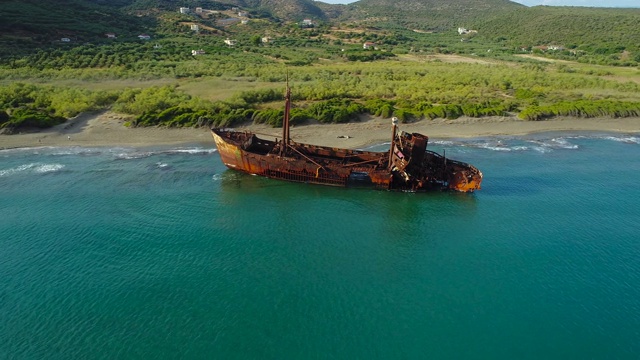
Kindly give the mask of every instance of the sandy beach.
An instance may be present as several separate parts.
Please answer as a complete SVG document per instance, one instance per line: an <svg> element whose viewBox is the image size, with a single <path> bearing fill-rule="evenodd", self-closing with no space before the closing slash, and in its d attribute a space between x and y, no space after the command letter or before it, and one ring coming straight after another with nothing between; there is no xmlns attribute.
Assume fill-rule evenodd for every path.
<svg viewBox="0 0 640 360"><path fill-rule="evenodd" d="M128 116L106 111L108 112L82 114L54 128L29 133L9 135L0 135L0 149L46 146L76 146L93 147L116 146L143 147L159 145L188 145L215 146L207 128L129 128L124 126ZM560 118L543 121L524 121L514 117L492 117L488 118L471 118L423 120L407 124L400 124L400 130L425 134L435 139L501 136L514 136L545 132L582 132L586 131L626 133L640 133L640 118ZM370 117L363 117L361 121L344 124L325 124L313 123L291 127L291 136L294 141L335 147L356 148L388 141L391 135L391 123L389 119ZM253 131L267 138L281 137L281 129L262 125L247 124L236 128Z"/></svg>

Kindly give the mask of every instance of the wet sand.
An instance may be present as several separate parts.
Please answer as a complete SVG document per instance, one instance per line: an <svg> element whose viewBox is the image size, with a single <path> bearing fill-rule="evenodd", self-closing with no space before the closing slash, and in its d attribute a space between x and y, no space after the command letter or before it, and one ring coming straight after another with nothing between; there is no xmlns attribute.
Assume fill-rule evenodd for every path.
<svg viewBox="0 0 640 360"><path fill-rule="evenodd" d="M0 135L0 149L45 146L71 146L100 147L113 146L144 147L160 145L188 145L215 146L207 128L163 128L159 127L133 128L124 127L127 116L106 111L101 113L82 114L54 128L29 133L9 135ZM560 118L542 121L524 121L515 117L463 118L453 120L440 119L432 120L423 120L407 124L399 124L400 130L425 134L433 138L461 138L503 136L516 136L544 132L581 132L588 131L599 132L640 133L640 118ZM358 121L346 124L323 124L315 123L293 126L290 131L293 141L336 147L356 148L388 141L391 136L391 120L367 116ZM281 137L281 129L262 125L249 124L236 128L253 131L267 138Z"/></svg>

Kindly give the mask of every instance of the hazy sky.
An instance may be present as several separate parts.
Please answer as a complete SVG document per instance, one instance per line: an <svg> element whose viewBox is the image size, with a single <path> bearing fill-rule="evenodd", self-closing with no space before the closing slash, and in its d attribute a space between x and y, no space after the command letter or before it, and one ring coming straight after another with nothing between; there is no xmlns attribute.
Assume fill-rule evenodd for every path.
<svg viewBox="0 0 640 360"><path fill-rule="evenodd" d="M640 0L567 0L516 0L516 2L529 6L541 5L558 6L578 6L601 7L625 7L629 8L632 7L636 8L640 7ZM345 4L354 2L356 0L319 0L327 3L338 4Z"/></svg>

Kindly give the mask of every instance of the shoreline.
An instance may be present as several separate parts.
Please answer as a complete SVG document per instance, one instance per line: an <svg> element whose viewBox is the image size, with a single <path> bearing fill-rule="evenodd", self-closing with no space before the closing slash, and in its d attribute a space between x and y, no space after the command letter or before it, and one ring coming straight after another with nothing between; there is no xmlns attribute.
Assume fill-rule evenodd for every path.
<svg viewBox="0 0 640 360"><path fill-rule="evenodd" d="M30 133L9 135L0 135L0 150L10 149L55 146L106 147L110 146L147 147L158 145L182 145L195 144L214 147L215 145L207 128L128 128L123 125L129 119L125 116L108 111L99 113L85 113L52 128ZM455 120L440 119L425 120L399 125L401 131L423 133L434 139L475 138L509 136L524 136L550 132L576 133L583 132L624 133L632 134L640 133L640 118L557 118L541 121L526 121L513 117L499 117L473 118L463 117ZM345 148L359 148L388 142L391 135L391 120L369 116L363 116L360 121L341 124L322 124L315 122L290 127L293 141L325 146ZM280 138L282 130L265 125L250 124L236 127L236 129L251 131L262 137Z"/></svg>

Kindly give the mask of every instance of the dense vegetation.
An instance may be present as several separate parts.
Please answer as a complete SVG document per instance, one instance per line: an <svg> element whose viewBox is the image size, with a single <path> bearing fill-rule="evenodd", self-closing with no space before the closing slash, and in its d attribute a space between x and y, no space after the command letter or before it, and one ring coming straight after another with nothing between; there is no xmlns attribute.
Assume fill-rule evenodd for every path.
<svg viewBox="0 0 640 360"><path fill-rule="evenodd" d="M587 75L582 71L569 71L566 66L542 65L525 63L521 65L420 62L415 58L406 58L413 61L391 60L371 63L364 67L356 63L333 64L321 67L299 67L288 70L296 107L292 113L294 123L314 119L323 122L343 122L355 120L363 113L386 117L396 116L405 122L421 119L494 116L502 116L518 113L523 119L536 120L558 115L583 116L638 116L640 100L640 85L635 82L625 82L599 75ZM185 73L187 82L176 80L173 85L129 88L114 90L88 90L85 83L73 87L15 82L0 88L0 108L11 116L0 127L43 126L21 120L25 111L51 116L50 126L56 124L55 117L71 117L83 111L97 110L109 107L116 111L133 115L132 125L199 126L211 125L226 126L248 121L279 125L282 118L281 107L283 84L288 69L277 63L253 65L247 63L242 66L228 67L220 78L230 80L239 89L223 99L213 101L189 94L189 86L203 80L198 73ZM60 70L64 74L101 72L101 69ZM255 90L239 90L246 84L252 84Z"/></svg>
<svg viewBox="0 0 640 360"><path fill-rule="evenodd" d="M394 1L384 0L361 0L350 5L350 11L343 16L353 19L364 20L372 24L377 24L385 26L399 26L414 29L443 31L454 30L458 27L469 27L477 19L482 19L493 14L514 9L524 10L524 6L508 0L457 0L453 1L445 0L398 0Z"/></svg>
<svg viewBox="0 0 640 360"><path fill-rule="evenodd" d="M490 37L512 48L523 48L529 52L537 46L555 45L562 49L546 51L549 56L562 59L601 64L635 66L640 62L640 34L637 30L637 25L640 21L640 9L615 9L539 6L520 11L503 12L498 16L476 22L480 37L488 41ZM515 28L513 24L519 24Z"/></svg>

